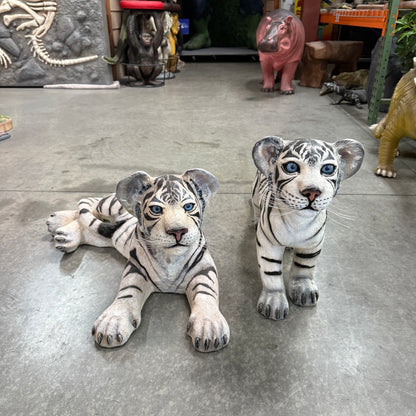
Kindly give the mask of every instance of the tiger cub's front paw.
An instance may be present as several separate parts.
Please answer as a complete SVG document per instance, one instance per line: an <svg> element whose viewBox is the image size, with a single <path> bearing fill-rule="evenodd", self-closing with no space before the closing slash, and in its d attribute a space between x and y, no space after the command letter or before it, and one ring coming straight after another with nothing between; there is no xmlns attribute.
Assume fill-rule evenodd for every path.
<svg viewBox="0 0 416 416"><path fill-rule="evenodd" d="M289 287L289 297L293 303L299 306L315 306L318 300L319 296L319 292L314 280L307 278L298 277L294 278Z"/></svg>
<svg viewBox="0 0 416 416"><path fill-rule="evenodd" d="M192 313L188 321L187 332L192 339L193 346L197 351L204 352L210 352L219 350L227 345L230 339L230 332L228 324L219 310L214 313L207 315L203 313Z"/></svg>
<svg viewBox="0 0 416 416"><path fill-rule="evenodd" d="M121 305L116 301L109 308L108 307L96 321L92 329L92 334L96 343L102 347L109 348L119 347L127 342L131 334L140 324L141 317L140 313L128 307ZM127 301L123 301L124 304Z"/></svg>
<svg viewBox="0 0 416 416"><path fill-rule="evenodd" d="M279 291L275 291L271 292L263 289L260 296L258 301L257 308L258 312L264 316L269 319L277 320L284 319L287 317L289 310L289 304L286 296L284 292Z"/></svg>

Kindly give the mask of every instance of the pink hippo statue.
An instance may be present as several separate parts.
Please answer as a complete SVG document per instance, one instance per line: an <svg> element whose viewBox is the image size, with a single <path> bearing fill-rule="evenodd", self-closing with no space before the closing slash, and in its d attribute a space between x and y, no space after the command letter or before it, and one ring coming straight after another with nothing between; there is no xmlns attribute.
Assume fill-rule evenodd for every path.
<svg viewBox="0 0 416 416"><path fill-rule="evenodd" d="M292 81L298 64L302 57L305 40L305 33L303 25L299 18L295 14L283 9L278 9L269 13L262 18L257 28L256 36L259 55L263 76L263 92L274 92L274 70L281 75L281 85L280 89L281 93L286 95L293 94Z"/></svg>

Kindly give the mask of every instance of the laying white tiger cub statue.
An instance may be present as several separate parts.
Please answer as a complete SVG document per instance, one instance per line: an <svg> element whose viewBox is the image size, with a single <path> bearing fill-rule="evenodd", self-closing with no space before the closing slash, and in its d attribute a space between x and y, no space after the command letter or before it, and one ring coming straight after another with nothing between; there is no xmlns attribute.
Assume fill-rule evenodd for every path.
<svg viewBox="0 0 416 416"><path fill-rule="evenodd" d="M293 260L288 279L288 294L293 303L300 306L312 306L316 304L319 294L314 278L314 270L323 244L327 214L326 209L337 192L342 180L351 177L359 170L364 156L364 149L359 142L348 139L339 141L333 144L320 141L303 139L287 141L277 137L266 137L256 143L252 153L255 164L258 169L252 192L252 201L257 222L256 239L258 262L263 288L257 304L257 310L269 319L285 319L289 310L282 272L283 255L286 247L293 248Z"/></svg>
<svg viewBox="0 0 416 416"><path fill-rule="evenodd" d="M197 351L207 352L219 350L228 344L230 337L228 324L219 310L219 292L216 267L207 248L201 225L204 211L208 198L216 193L218 186L216 178L209 172L199 169L193 169L185 172L182 176L169 175L153 178L144 172L138 172L118 183L116 193L102 199L96 198L81 199L75 211L60 211L52 214L47 222L48 228L55 240L57 249L67 253L75 251L81 243L102 247L114 247L128 259L117 296L114 301L95 322L92 333L97 344L110 348L123 345L141 322L141 310L147 298L154 292L165 292L186 294L191 310L187 330Z"/></svg>

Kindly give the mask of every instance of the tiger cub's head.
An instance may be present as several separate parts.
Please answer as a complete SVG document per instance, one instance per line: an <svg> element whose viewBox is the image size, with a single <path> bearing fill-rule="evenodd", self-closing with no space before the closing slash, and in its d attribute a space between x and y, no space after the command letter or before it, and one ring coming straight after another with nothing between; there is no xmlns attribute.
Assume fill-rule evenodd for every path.
<svg viewBox="0 0 416 416"><path fill-rule="evenodd" d="M253 152L253 159L258 169L268 180L269 188L274 194L277 200L281 201L292 209L320 211L325 210L337 192L341 181L354 175L360 169L364 155L364 150L362 145L355 140L347 139L331 143L316 140L302 139L288 141L273 136L263 138L254 145Z"/></svg>
<svg viewBox="0 0 416 416"><path fill-rule="evenodd" d="M116 193L117 198L127 211L138 218L138 226L142 236L149 247L169 249L179 253L194 243L199 237L203 214L208 198L214 195L219 187L217 179L210 173L201 169L192 169L187 171L182 175L165 175L154 178L141 171L134 174L118 183Z"/></svg>

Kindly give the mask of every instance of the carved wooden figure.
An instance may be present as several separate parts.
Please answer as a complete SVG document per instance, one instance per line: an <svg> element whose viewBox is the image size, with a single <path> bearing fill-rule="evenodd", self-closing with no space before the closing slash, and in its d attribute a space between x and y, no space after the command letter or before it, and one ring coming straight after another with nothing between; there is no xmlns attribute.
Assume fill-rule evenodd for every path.
<svg viewBox="0 0 416 416"><path fill-rule="evenodd" d="M163 12L161 20L162 20L163 31L163 36L161 44L158 50L158 59L163 62L167 62L170 54L171 54L171 45L169 41L170 33L171 33L172 21L171 13L167 12Z"/></svg>
<svg viewBox="0 0 416 416"><path fill-rule="evenodd" d="M203 352L216 351L226 346L230 339L229 327L219 308L219 290L216 267L208 250L201 228L204 212L208 199L214 195L218 188L218 182L212 174L202 169L190 169L182 175L167 175L154 178L143 172L137 172L118 183L116 193L104 198L90 198L79 201L77 210L54 212L47 221L48 229L53 236L57 250L69 253L77 249L79 245L86 244L102 247L114 247L128 259L116 298L95 322L92 333L96 343L103 347L111 348L123 345L140 324L142 307L148 297L155 292L165 292L186 294L191 310L187 331L196 350Z"/></svg>
<svg viewBox="0 0 416 416"><path fill-rule="evenodd" d="M180 31L180 27L179 16L176 12L171 14L172 19L172 23L170 32L168 38L171 50L167 66L168 71L175 72L177 71L177 65L179 58L179 54L177 50L177 37Z"/></svg>
<svg viewBox="0 0 416 416"><path fill-rule="evenodd" d="M162 42L164 34L161 16L159 12L147 12L137 11L131 11L127 21L128 62L127 71L138 80L142 81L144 85L155 85L154 80L161 72L164 66L159 62L159 55L158 50Z"/></svg>

